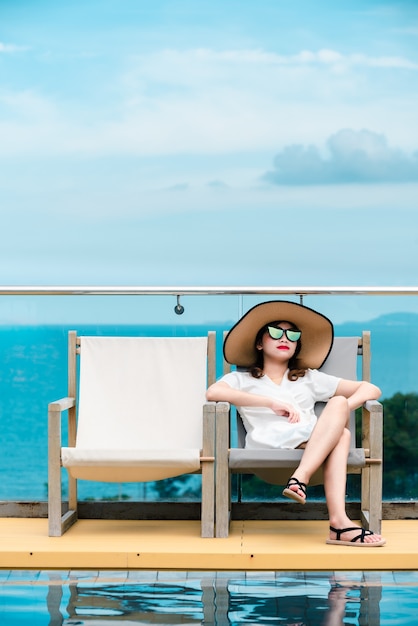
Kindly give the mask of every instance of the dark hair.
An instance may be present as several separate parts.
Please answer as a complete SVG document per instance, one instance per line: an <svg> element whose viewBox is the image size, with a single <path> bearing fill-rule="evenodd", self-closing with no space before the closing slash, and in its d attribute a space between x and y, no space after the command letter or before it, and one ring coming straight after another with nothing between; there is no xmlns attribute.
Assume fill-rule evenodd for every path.
<svg viewBox="0 0 418 626"><path fill-rule="evenodd" d="M301 338L299 338L295 352L289 361L288 366L289 370L288 375L289 380L294 381L305 375L306 369L297 366L297 357L301 350L302 346ZM264 374L263 370L264 366L264 358L263 351L257 349L257 355L255 363L249 367L249 371L254 378L261 378ZM268 326L278 327L282 323L286 323L290 325L292 330L300 330L294 323L286 320L282 320L278 321L272 321L262 327L256 335L255 344L256 349L261 342L263 335L267 332Z"/></svg>

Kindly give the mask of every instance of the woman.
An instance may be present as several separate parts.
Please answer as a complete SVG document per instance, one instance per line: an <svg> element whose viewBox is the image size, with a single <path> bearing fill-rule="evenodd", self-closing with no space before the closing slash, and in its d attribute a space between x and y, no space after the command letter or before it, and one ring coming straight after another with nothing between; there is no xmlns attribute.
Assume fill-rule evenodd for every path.
<svg viewBox="0 0 418 626"><path fill-rule="evenodd" d="M318 371L328 356L332 346L334 333L332 323L323 315L307 307L292 302L274 301L257 305L245 314L227 335L224 344L225 360L241 368L224 376L207 390L207 401L226 401L237 406L247 431L246 448L304 448L300 464L289 479L283 495L303 504L306 500L307 485L316 470L323 464L325 494L329 515L330 535L326 543L362 547L376 547L386 544L382 536L354 525L345 512L346 471L351 435L348 426L350 412L360 406L367 400L378 399L382 393L379 388L369 382L345 380ZM317 401L327 401L319 420L315 417L314 406Z"/></svg>

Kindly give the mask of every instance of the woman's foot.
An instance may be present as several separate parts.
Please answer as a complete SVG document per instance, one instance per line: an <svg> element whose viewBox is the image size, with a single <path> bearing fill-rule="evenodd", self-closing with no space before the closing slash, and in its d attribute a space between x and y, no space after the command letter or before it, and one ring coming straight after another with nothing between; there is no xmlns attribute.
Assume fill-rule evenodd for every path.
<svg viewBox="0 0 418 626"><path fill-rule="evenodd" d="M291 477L288 481L286 488L283 490L282 495L289 498L294 500L301 504L306 504L306 495L307 485L299 480L295 477Z"/></svg>
<svg viewBox="0 0 418 626"><path fill-rule="evenodd" d="M387 542L380 534L376 534L369 530L357 526L353 526L351 522L346 527L338 528L330 524L330 536L326 543L336 545L343 545L353 547L378 547L383 545Z"/></svg>

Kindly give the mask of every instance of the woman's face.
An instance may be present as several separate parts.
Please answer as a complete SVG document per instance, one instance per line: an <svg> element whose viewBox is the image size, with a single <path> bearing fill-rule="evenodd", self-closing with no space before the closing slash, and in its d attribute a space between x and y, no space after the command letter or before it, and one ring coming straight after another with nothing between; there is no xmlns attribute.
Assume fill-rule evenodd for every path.
<svg viewBox="0 0 418 626"><path fill-rule="evenodd" d="M290 341L287 337L285 332L280 339L276 339L272 338L267 330L266 330L256 348L263 351L264 355L264 360L271 359L281 362L288 362L294 355L298 345L297 341ZM272 326L285 330L290 329L294 329L294 325L284 321L277 324L276 323Z"/></svg>

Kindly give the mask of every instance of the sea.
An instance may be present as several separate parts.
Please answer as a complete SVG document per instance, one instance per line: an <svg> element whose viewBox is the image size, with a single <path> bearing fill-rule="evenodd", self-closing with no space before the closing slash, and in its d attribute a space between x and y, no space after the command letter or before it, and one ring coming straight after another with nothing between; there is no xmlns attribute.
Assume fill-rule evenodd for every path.
<svg viewBox="0 0 418 626"><path fill-rule="evenodd" d="M66 325L21 326L0 326L0 501L45 501L47 496L47 404L67 395L67 349L68 331L73 329ZM360 335L362 330L370 330L372 339L372 381L382 389L382 400L398 393L418 393L418 313L391 313L369 321L344 323L335 327L336 336ZM74 330L86 335L153 336L197 336L214 329L217 334L217 371L220 376L222 372L222 333L232 325L229 321L213 324L176 326L100 325L78 325ZM113 485L80 481L80 499L100 499L125 497L134 499L155 498L156 494L150 487L145 492L143 484Z"/></svg>

